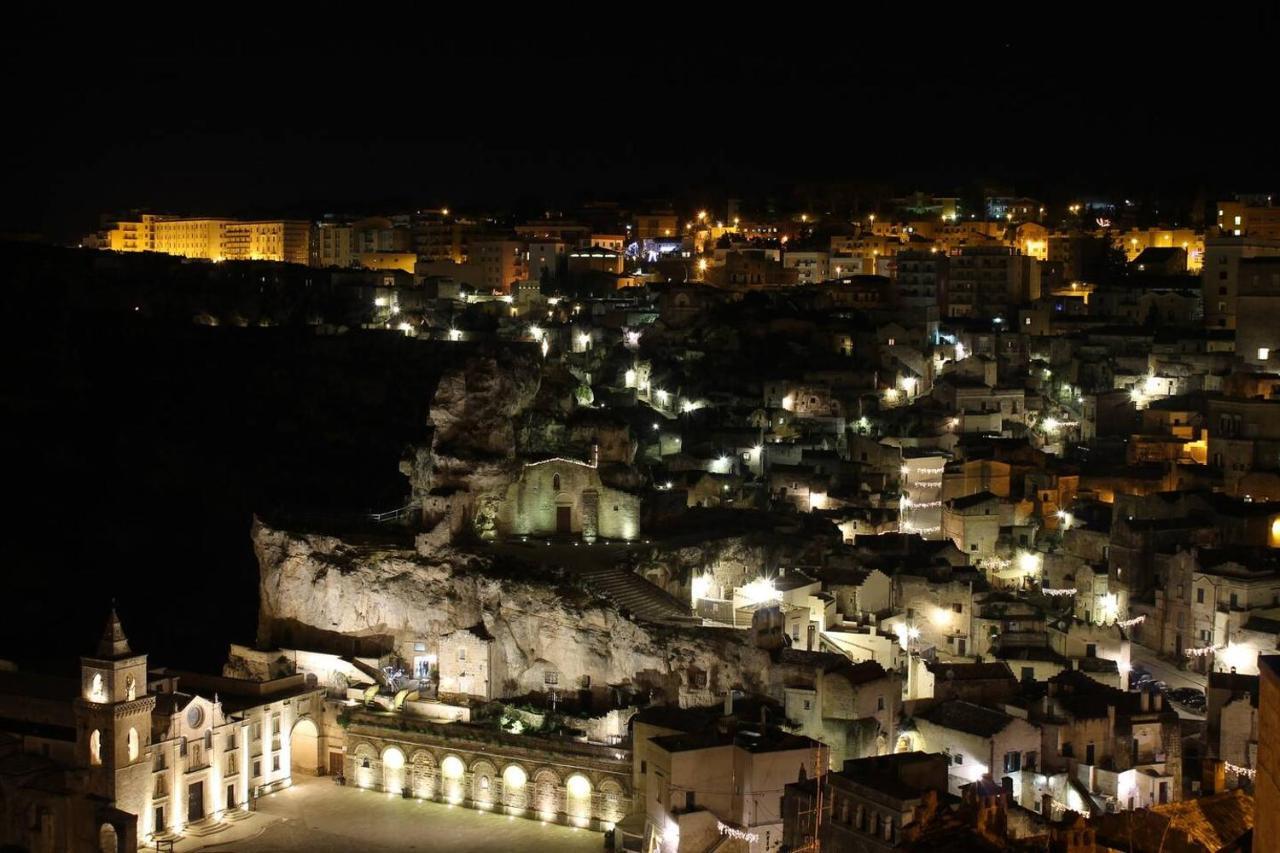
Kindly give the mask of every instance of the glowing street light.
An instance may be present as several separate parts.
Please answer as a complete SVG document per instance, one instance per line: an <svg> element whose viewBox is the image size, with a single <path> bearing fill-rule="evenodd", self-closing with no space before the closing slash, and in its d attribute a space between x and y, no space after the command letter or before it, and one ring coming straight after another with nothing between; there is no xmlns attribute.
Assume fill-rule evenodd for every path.
<svg viewBox="0 0 1280 853"><path fill-rule="evenodd" d="M776 587L772 580L764 577L759 577L749 583L737 589L737 595L749 605L781 600L782 594Z"/></svg>

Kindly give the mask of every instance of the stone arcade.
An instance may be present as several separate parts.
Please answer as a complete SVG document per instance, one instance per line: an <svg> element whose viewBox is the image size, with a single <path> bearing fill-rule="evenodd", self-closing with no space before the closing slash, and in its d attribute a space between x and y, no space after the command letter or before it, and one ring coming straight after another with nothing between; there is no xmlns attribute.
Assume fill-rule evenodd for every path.
<svg viewBox="0 0 1280 853"><path fill-rule="evenodd" d="M407 731L389 727L385 717L357 712L353 715L347 738L346 777L361 789L378 791L598 830L610 829L631 810L632 751L623 748L564 740L553 741L457 724L416 723Z"/></svg>

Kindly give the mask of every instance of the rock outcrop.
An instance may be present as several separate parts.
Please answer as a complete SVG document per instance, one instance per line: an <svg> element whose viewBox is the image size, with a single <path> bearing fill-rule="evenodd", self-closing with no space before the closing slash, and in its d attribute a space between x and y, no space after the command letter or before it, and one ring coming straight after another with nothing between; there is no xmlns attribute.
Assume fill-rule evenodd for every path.
<svg viewBox="0 0 1280 853"><path fill-rule="evenodd" d="M541 369L528 347L479 347L441 376L430 403L431 445L410 447L401 463L401 471L410 482L412 500L419 506L423 528L429 533L441 527L430 541L445 541L462 534L470 535L477 520L482 526L493 513L490 505L518 476L521 467L517 459L516 420L538 396Z"/></svg>
<svg viewBox="0 0 1280 853"><path fill-rule="evenodd" d="M714 701L732 688L771 693L769 655L751 646L745 631L643 624L576 582L573 574L439 546L426 554L358 545L327 536L293 534L256 523L252 534L261 568L259 642L261 646L289 645L325 651L398 654L409 644L425 642L432 651L438 637L482 622L497 644L509 682L501 687L505 696L543 689L545 670L556 669L563 684L632 684L688 705Z"/></svg>

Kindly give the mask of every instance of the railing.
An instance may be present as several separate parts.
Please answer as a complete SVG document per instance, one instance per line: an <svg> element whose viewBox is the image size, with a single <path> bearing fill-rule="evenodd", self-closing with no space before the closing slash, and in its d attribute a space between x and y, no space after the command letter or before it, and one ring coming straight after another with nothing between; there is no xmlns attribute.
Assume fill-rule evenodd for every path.
<svg viewBox="0 0 1280 853"><path fill-rule="evenodd" d="M401 507L391 510L379 513L369 513L368 518L374 522L381 523L399 520L405 518L414 510L418 508L417 501L411 501Z"/></svg>

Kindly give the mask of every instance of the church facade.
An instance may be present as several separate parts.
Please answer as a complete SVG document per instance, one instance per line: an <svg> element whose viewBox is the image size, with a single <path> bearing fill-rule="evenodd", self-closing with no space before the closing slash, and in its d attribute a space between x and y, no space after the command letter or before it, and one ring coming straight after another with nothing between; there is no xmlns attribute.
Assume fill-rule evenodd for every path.
<svg viewBox="0 0 1280 853"><path fill-rule="evenodd" d="M56 679L9 672L0 677L0 768L33 771L0 773L0 843L36 850L101 850L105 853L129 853L143 845L180 837L192 830L246 816L254 798L290 785L294 771L317 773L322 767L318 724L324 695L301 676L251 683L229 678L190 676L192 682L206 682L189 691L186 677L164 670L149 671L145 654L134 653L113 610L94 655L81 658L79 679Z"/></svg>
<svg viewBox="0 0 1280 853"><path fill-rule="evenodd" d="M631 541L638 538L640 530L640 498L636 495L604 486L596 465L570 459L554 458L525 465L519 479L509 487L498 520L499 531L505 536L556 537L580 537L589 543L599 539Z"/></svg>

